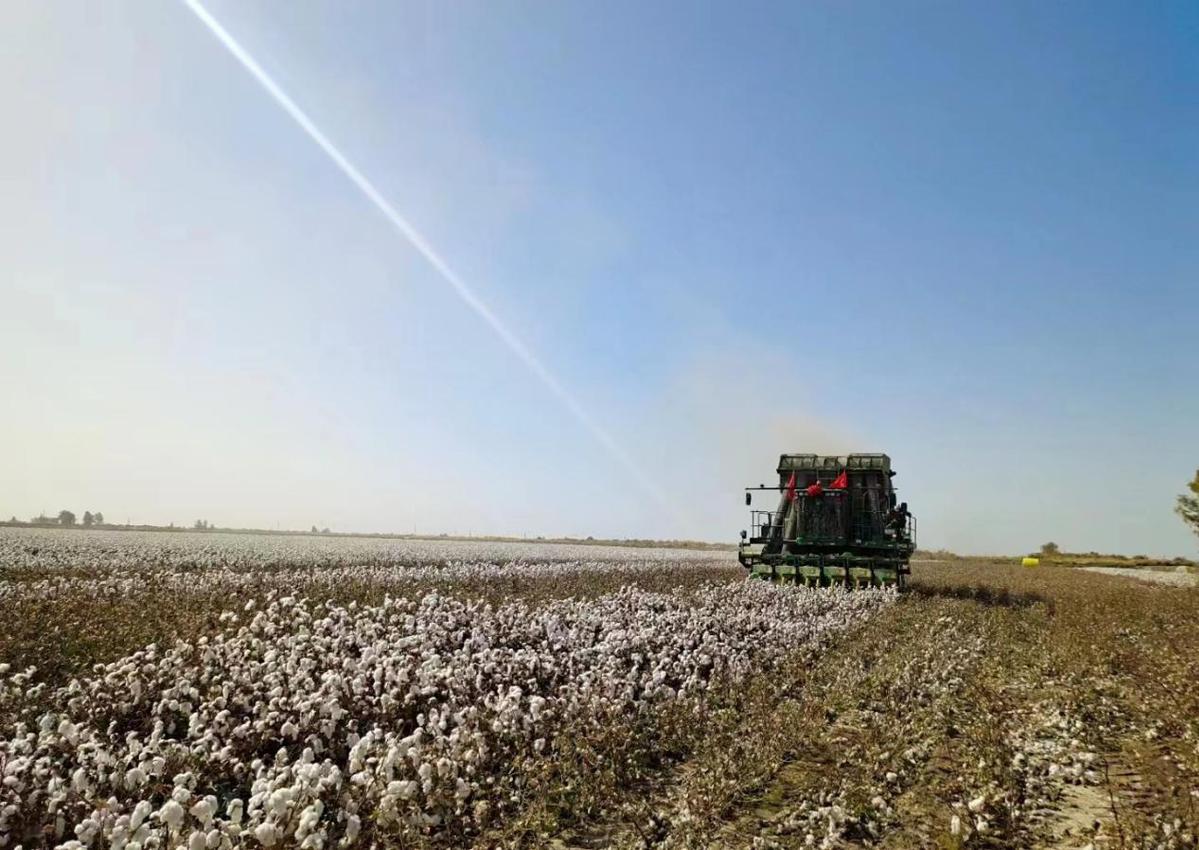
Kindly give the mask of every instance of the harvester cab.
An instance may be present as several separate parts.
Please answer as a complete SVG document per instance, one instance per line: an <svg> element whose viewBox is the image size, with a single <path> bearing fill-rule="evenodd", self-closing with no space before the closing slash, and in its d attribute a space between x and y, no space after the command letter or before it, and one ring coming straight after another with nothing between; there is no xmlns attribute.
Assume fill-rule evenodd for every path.
<svg viewBox="0 0 1199 850"><path fill-rule="evenodd" d="M910 571L909 562L916 545L916 522L904 503L897 502L890 459L886 454L852 454L845 456L822 456L811 454L783 454L778 464L778 486L746 487L746 505L751 505L754 491L778 492L778 506L772 510L751 510L750 531L742 531L738 559L751 576L781 582L823 586L837 584L853 587L889 585L904 586Z"/></svg>

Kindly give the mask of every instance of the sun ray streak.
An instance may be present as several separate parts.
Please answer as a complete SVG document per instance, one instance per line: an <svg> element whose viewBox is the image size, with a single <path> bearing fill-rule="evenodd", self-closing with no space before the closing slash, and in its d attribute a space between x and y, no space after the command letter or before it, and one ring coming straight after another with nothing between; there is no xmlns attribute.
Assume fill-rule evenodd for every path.
<svg viewBox="0 0 1199 850"><path fill-rule="evenodd" d="M676 507L623 448L615 440L583 407L526 345L458 275L418 230L393 207L371 182L342 152L206 8L197 0L182 0L185 4L215 37L341 171L430 265L470 309L480 317L570 413L634 479L644 491L668 511L677 520L682 518Z"/></svg>

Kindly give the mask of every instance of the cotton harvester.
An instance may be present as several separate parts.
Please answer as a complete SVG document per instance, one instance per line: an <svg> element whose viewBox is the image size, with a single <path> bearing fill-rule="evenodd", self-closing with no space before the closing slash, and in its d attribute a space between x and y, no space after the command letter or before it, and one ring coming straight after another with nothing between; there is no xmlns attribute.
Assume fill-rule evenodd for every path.
<svg viewBox="0 0 1199 850"><path fill-rule="evenodd" d="M783 582L816 585L842 584L848 586L905 585L911 556L915 549L916 524L905 503L897 503L890 460L886 454L853 454L846 456L820 456L812 454L783 454L778 466L779 485L746 488L746 504L751 506L753 490L780 492L778 507L773 511L751 510L751 532L742 531L738 557L751 576Z"/></svg>

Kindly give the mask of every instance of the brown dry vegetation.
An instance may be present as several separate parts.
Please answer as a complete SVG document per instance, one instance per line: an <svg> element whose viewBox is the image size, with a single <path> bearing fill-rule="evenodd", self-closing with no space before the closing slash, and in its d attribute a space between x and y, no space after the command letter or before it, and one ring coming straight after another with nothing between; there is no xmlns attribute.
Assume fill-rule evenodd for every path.
<svg viewBox="0 0 1199 850"><path fill-rule="evenodd" d="M889 847L1194 847L1199 818L1199 592L1065 570L977 563L917 565L909 594L817 658L799 654L771 676L713 691L697 721L693 707L676 706L677 719L655 717L653 737L626 726L562 728L553 749L565 756L530 772L537 801L480 845L523 847L793 847L829 845ZM95 662L115 659L145 644L215 631L219 612L247 601L201 590L183 594L149 581L132 596L60 595L6 602L0 640L0 663L39 665L39 681L57 682ZM598 595L634 580L600 572L565 580L518 580L472 586L436 585L439 592L501 600ZM376 585L313 586L322 598L371 603L382 592ZM645 575L634 582L659 591L678 587L678 575ZM739 574L734 568L713 564L695 576L725 581Z"/></svg>
<svg viewBox="0 0 1199 850"><path fill-rule="evenodd" d="M1065 571L977 565L917 567L911 594L832 650L738 691L725 705L714 706L702 729L679 735L673 765L650 778L631 774L582 825L570 828L548 800L521 843L531 846L796 847L821 845L889 847L1080 847L1145 848L1194 846L1199 820L1199 592Z"/></svg>

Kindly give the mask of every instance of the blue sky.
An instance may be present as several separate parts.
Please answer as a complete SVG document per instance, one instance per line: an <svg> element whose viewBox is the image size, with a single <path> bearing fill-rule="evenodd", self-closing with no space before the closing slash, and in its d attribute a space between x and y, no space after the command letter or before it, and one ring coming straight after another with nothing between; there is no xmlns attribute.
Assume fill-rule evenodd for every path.
<svg viewBox="0 0 1199 850"><path fill-rule="evenodd" d="M0 140L0 387L11 402L0 435L23 448L0 459L0 514L89 507L116 519L373 530L733 538L745 522L738 487L767 479L780 451L887 450L928 545L976 552L1021 551L1052 538L1068 549L1194 554L1197 545L1170 508L1199 463L1199 10L1192 4L245 3L211 1L209 8L678 505L669 511L642 489L397 234L181 4L15 4L0 67L8 129Z"/></svg>

